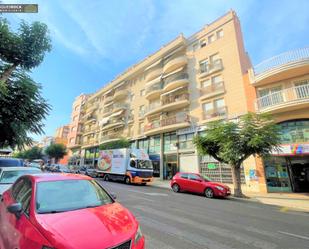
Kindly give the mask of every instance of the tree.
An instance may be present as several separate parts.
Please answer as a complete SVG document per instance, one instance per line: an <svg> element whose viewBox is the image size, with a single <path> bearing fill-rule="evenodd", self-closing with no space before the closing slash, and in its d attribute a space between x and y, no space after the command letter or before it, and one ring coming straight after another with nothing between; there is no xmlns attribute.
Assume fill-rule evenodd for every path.
<svg viewBox="0 0 309 249"><path fill-rule="evenodd" d="M50 144L45 150L46 156L47 154L50 158L54 158L55 159L55 163L57 163L59 159L63 158L66 154L67 154L65 145L61 144Z"/></svg>
<svg viewBox="0 0 309 249"><path fill-rule="evenodd" d="M0 93L0 147L5 147L9 146L13 148L16 146L21 148L25 145L31 145L32 140L29 136L29 133L36 134L43 134L43 124L42 122L50 110L50 107L45 99L41 96L41 86L35 83L28 75L23 72L14 72L10 78L6 90Z"/></svg>
<svg viewBox="0 0 309 249"><path fill-rule="evenodd" d="M27 150L18 152L13 157L20 158L31 160L38 159L42 159L43 157L42 149L37 146L35 146Z"/></svg>
<svg viewBox="0 0 309 249"><path fill-rule="evenodd" d="M234 186L234 195L238 197L242 197L240 170L242 162L252 155L256 156L257 155L262 157L270 154L271 151L275 149L279 149L280 135L278 128L274 123L270 116L263 114L248 113L240 118L238 122L228 121L223 122L217 121L209 123L204 136L197 136L194 138L194 142L200 155L209 155L211 156L220 162L228 164L231 166Z"/></svg>
<svg viewBox="0 0 309 249"><path fill-rule="evenodd" d="M119 140L108 142L100 145L100 149L103 150L119 149L122 148L128 148L130 147L130 143L129 140L128 140L124 138L120 138Z"/></svg>
<svg viewBox="0 0 309 249"><path fill-rule="evenodd" d="M0 18L0 58L5 64L4 68L0 75L0 83L6 83L9 78L14 70L18 67L28 71L33 68L38 66L43 60L46 52L51 51L51 40L49 36L49 32L46 24L38 22L34 22L31 24L29 24L24 21L22 21L19 27L18 32L11 31L8 21L4 18Z"/></svg>

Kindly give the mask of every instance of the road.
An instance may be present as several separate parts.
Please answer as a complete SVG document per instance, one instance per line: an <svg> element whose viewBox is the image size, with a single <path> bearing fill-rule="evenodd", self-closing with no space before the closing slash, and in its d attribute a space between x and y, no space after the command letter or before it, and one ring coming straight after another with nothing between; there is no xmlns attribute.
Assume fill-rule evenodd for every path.
<svg viewBox="0 0 309 249"><path fill-rule="evenodd" d="M110 192L115 193L119 202L132 211L141 224L141 227L146 239L146 249L228 249L232 248L243 249L253 249L257 248L266 249L298 249L309 248L309 214L300 212L281 212L280 208L263 204L233 199L208 199L202 196L183 193L174 193L170 190L147 186L136 186L119 183L99 181L101 185Z"/></svg>

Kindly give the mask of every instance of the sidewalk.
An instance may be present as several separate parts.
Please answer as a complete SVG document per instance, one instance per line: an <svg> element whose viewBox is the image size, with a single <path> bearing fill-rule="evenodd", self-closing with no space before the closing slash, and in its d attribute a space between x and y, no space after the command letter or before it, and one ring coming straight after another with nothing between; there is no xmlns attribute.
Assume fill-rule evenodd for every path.
<svg viewBox="0 0 309 249"><path fill-rule="evenodd" d="M232 196L230 197L237 199L245 201L252 201L270 205L273 205L283 207L279 210L283 212L290 210L309 212L309 194L303 193L269 193L265 194L250 192L243 192L249 199L236 198ZM162 181L158 179L154 179L154 180L151 186L156 187L170 189L170 181ZM232 193L234 188L231 188Z"/></svg>

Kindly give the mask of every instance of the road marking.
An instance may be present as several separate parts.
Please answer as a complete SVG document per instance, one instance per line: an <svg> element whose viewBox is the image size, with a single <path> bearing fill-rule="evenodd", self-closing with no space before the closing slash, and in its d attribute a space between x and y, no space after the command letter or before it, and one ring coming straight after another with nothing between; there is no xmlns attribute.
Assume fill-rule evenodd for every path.
<svg viewBox="0 0 309 249"><path fill-rule="evenodd" d="M302 239L309 240L309 237L304 236L295 234L289 233L283 231L279 231L277 232L283 234L298 238Z"/></svg>
<svg viewBox="0 0 309 249"><path fill-rule="evenodd" d="M168 194L160 193L149 193L141 191L135 190L127 190L131 192L140 193L145 195L154 196L168 196Z"/></svg>

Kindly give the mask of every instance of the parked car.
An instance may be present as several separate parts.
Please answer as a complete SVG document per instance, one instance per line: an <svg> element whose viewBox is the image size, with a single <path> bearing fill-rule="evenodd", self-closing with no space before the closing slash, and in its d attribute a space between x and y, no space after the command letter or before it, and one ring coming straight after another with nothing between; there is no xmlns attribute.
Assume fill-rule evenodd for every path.
<svg viewBox="0 0 309 249"><path fill-rule="evenodd" d="M184 173L178 172L172 179L170 183L172 190L175 192L185 191L188 192L204 194L207 198L212 198L216 196L219 197L226 197L230 195L231 194L230 189L229 187L221 183L211 181L211 179L204 177L199 174L195 173Z"/></svg>
<svg viewBox="0 0 309 249"><path fill-rule="evenodd" d="M24 166L24 163L22 159L12 158L0 158L0 167L19 167Z"/></svg>
<svg viewBox="0 0 309 249"><path fill-rule="evenodd" d="M86 167L85 174L85 175L95 178L98 176L96 171L94 167L92 166L88 166L90 167Z"/></svg>
<svg viewBox="0 0 309 249"><path fill-rule="evenodd" d="M63 165L56 165L53 171L53 172L66 173L71 173L71 170L67 167Z"/></svg>
<svg viewBox="0 0 309 249"><path fill-rule="evenodd" d="M21 176L26 174L30 174L41 173L41 170L36 168L24 167L2 167L4 168L0 168L0 195L2 195L4 191L5 191Z"/></svg>
<svg viewBox="0 0 309 249"><path fill-rule="evenodd" d="M113 197L101 186L94 180L90 177L78 175L46 174L40 174L38 175L29 175L19 178L10 189L5 192L2 197L3 201L0 204L0 248L39 249L46 248L55 248L59 249L74 248L90 249L99 248L144 249L145 245L145 240L140 229L139 224L131 212L115 201Z"/></svg>

